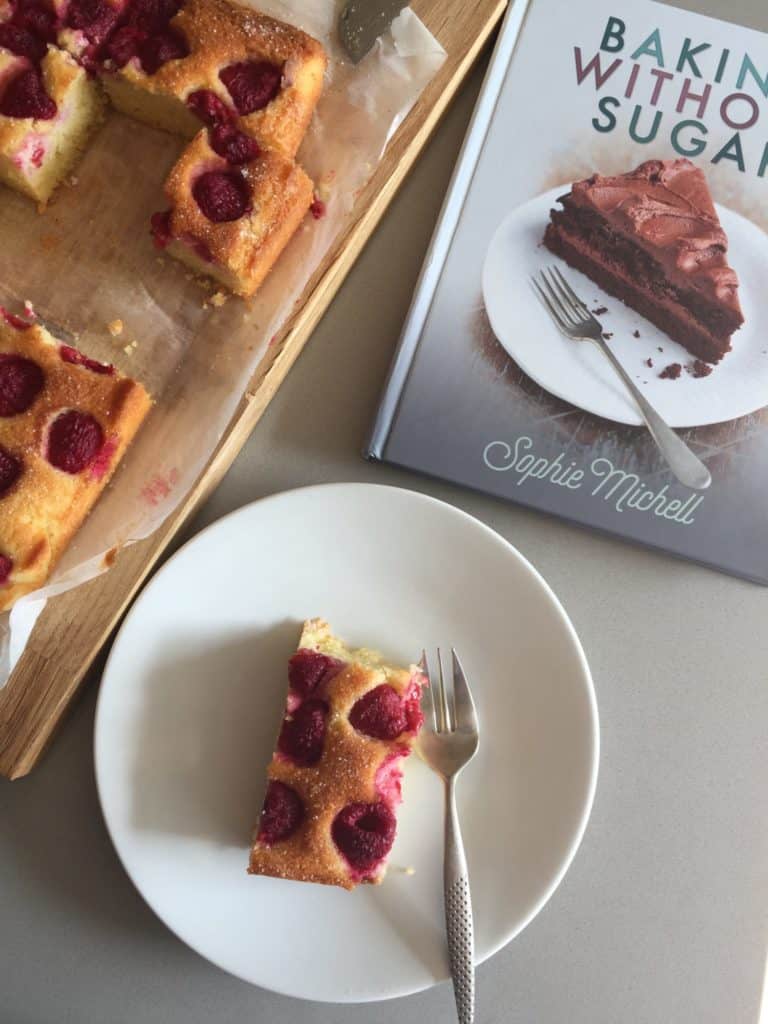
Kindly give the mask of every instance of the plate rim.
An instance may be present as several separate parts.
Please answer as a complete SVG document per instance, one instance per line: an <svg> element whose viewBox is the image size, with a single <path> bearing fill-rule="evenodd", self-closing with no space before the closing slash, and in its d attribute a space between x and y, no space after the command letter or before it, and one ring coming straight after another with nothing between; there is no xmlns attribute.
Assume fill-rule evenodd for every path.
<svg viewBox="0 0 768 1024"><path fill-rule="evenodd" d="M557 201L557 194L571 187L570 183L563 183L532 196L508 210L493 232L485 250L481 273L481 289L483 305L494 336L504 350L536 384L549 394L581 411L612 423L639 429L646 429L645 422L638 413L636 419L630 419L628 412L621 420L615 415L608 415L576 402L571 397L543 382L539 375L534 376L530 370L519 361L519 354L504 342L491 314L487 298L490 257L491 250L510 219L524 208L546 200L551 204ZM734 421L753 414L766 406L759 405L747 411L724 419L707 419L703 421L674 423L673 430L695 429ZM728 216L741 221L768 239L768 234L748 216L722 203L714 203L719 217L724 210ZM609 299L618 302L598 285L592 282ZM565 265L561 258L552 252L551 258ZM628 408L634 403L628 396Z"/></svg>
<svg viewBox="0 0 768 1024"><path fill-rule="evenodd" d="M391 492L438 507L464 521L466 525L479 527L490 538L504 546L534 581L541 586L565 629L575 652L589 711L591 749L587 790L578 823L558 870L526 916L500 940L475 959L476 967L484 963L516 938L538 915L556 892L570 868L583 840L593 809L598 780L601 748L600 720L594 681L580 638L563 605L547 581L530 561L505 537L481 520L449 502L409 488L363 481L335 481L327 483L302 485L263 496L232 510L210 523L187 540L152 576L133 601L114 638L100 678L93 727L93 761L97 794L104 824L114 851L131 884L155 916L174 937L193 952L228 975L253 986L290 998L327 1005L353 1005L387 1001L417 994L450 980L449 973L424 985L408 986L381 994L347 997L342 991L334 998L309 996L254 980L237 972L204 952L169 923L145 894L125 860L115 835L104 794L99 752L108 676L123 633L142 599L185 551L214 529L225 528L229 520L248 513L255 507L311 492L337 490L369 491L374 490Z"/></svg>

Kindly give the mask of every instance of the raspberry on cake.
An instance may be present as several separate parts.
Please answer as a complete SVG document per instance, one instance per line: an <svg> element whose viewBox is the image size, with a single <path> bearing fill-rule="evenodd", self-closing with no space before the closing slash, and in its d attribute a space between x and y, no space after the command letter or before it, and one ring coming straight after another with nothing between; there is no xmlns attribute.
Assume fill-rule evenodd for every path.
<svg viewBox="0 0 768 1024"><path fill-rule="evenodd" d="M631 172L613 176L598 175L575 183L570 192L558 199L564 209L552 211L543 244L610 293L618 297L695 355L715 364L731 349L731 335L744 323L738 296L738 278L727 259L728 241L723 231L703 172L688 159L646 161Z"/></svg>
<svg viewBox="0 0 768 1024"><path fill-rule="evenodd" d="M103 101L97 85L71 55L50 46L39 64L0 48L0 180L45 205L55 188L70 170L92 131L102 117Z"/></svg>
<svg viewBox="0 0 768 1024"><path fill-rule="evenodd" d="M95 70L104 52L105 45L115 30L127 5L127 0L64 0L60 17L61 25L57 34L57 44L78 59L87 68Z"/></svg>
<svg viewBox="0 0 768 1024"><path fill-rule="evenodd" d="M398 668L385 664L376 652L348 649L320 618L305 622L297 651L289 661L289 685L284 719L269 769L266 798L250 854L249 873L341 886L349 890L362 882L381 883L396 830L396 810L401 800L401 762L410 752L421 727L420 694L425 681L418 667Z"/></svg>
<svg viewBox="0 0 768 1024"><path fill-rule="evenodd" d="M39 325L26 323L0 310L0 611L9 609L19 597L40 587L101 493L150 408L150 398L140 384L118 373L114 367L96 362L74 348L61 344Z"/></svg>
<svg viewBox="0 0 768 1024"><path fill-rule="evenodd" d="M118 30L107 45L104 84L115 107L128 115L169 132L194 137L202 122L231 121L265 148L272 149L288 157L294 156L305 133L322 88L327 59L320 44L302 31L225 0L188 0L180 10L173 0L168 0L168 19L148 26L145 9L157 7L157 0L131 0L126 25Z"/></svg>
<svg viewBox="0 0 768 1024"><path fill-rule="evenodd" d="M252 159L251 140L236 129L228 136L218 137L215 129L201 131L185 150L167 179L165 191L171 210L153 217L153 232L158 245L197 271L213 276L236 294L248 296L255 292L304 217L312 201L313 184L299 166L272 151L258 152Z"/></svg>

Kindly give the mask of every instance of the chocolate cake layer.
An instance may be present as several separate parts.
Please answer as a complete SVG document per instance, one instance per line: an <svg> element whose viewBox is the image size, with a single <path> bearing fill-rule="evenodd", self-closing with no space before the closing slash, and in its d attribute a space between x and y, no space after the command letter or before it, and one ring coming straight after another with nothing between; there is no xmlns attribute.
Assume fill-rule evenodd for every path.
<svg viewBox="0 0 768 1024"><path fill-rule="evenodd" d="M587 274L607 291L619 297L699 357L715 363L730 349L730 336L744 323L738 298L738 278L727 260L727 238L721 226L703 173L688 160L646 162L628 174L610 177L596 175L574 184L570 193L559 198L564 210L553 210L544 241L547 247Z"/></svg>
<svg viewBox="0 0 768 1024"><path fill-rule="evenodd" d="M635 310L674 340L681 344L694 355L710 363L717 363L730 348L730 341L713 335L706 331L700 322L676 301L654 295L633 281L630 273L616 274L615 269L600 261L600 252L586 249L578 237L550 224L545 235L545 243L551 251L562 258L571 266L587 275L605 291L619 299Z"/></svg>

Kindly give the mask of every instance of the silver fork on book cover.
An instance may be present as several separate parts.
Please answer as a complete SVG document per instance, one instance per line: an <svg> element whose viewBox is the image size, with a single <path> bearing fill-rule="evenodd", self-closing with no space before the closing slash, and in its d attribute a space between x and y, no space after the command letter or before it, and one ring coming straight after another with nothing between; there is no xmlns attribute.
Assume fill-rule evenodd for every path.
<svg viewBox="0 0 768 1024"><path fill-rule="evenodd" d="M479 729L476 711L467 680L456 651L452 649L453 684L449 689L446 685L440 649L437 650L438 675L436 681L431 677L425 651L422 656L421 667L429 684L424 690L425 724L420 740L421 755L431 768L443 778L445 790L444 902L449 959L459 1023L473 1024L475 1011L475 986L473 921L469 880L455 799L455 783L460 772L476 753L479 743Z"/></svg>
<svg viewBox="0 0 768 1024"><path fill-rule="evenodd" d="M631 394L637 405L654 441L677 479L686 486L702 491L711 485L710 471L667 424L640 391L604 339L602 326L585 304L574 292L564 277L555 266L530 279L539 297L560 331L572 340L590 340L599 347Z"/></svg>

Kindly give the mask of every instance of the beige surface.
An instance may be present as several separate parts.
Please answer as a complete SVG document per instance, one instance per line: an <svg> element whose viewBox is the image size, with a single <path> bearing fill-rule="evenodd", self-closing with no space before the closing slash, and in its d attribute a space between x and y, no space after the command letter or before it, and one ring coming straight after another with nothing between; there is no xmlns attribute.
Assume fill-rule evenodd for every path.
<svg viewBox="0 0 768 1024"><path fill-rule="evenodd" d="M358 457L477 86L475 76L350 277L256 432L186 535L243 503L287 487L332 480L368 480L412 487L446 499L483 518L521 549L554 586L579 631L594 673L601 713L602 759L596 803L586 838L562 886L536 921L511 945L479 970L478 1024L755 1024L768 932L768 791L765 737L768 727L768 591L420 477L365 464ZM95 796L91 756L94 677L86 696L35 774L12 784L0 781L0 1019L3 1024L124 1024L437 1024L454 1020L448 986L393 1004L337 1008L293 1002L249 987L222 974L182 946L152 915L125 877L106 836Z"/></svg>

